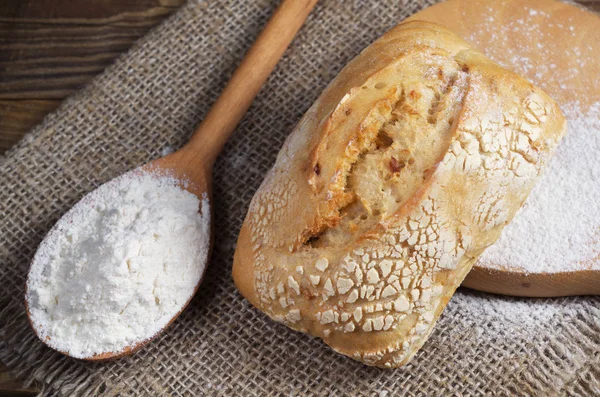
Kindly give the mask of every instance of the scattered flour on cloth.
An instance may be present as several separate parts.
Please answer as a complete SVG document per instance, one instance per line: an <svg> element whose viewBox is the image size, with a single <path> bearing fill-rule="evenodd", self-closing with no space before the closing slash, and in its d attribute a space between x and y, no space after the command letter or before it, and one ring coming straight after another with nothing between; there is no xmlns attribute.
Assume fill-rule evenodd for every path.
<svg viewBox="0 0 600 397"><path fill-rule="evenodd" d="M29 273L26 299L33 326L39 337L55 349L78 358L87 358L101 353L118 352L151 338L167 325L191 298L204 271L209 249L210 217L208 200L205 196L201 201L193 194L181 188L175 179L134 170L109 182L87 195L59 220L44 240L34 257Z"/></svg>
<svg viewBox="0 0 600 397"><path fill-rule="evenodd" d="M483 339L487 340L500 337L507 338L524 338L532 341L539 332L540 327L550 327L554 317L564 315L567 310L571 316L576 314L575 308L566 310L564 306L556 304L557 299L540 299L508 297L496 295L484 295L466 290L457 290L443 316L453 316L461 319L460 326L455 329L450 329L449 332L461 334L465 327L470 327Z"/></svg>

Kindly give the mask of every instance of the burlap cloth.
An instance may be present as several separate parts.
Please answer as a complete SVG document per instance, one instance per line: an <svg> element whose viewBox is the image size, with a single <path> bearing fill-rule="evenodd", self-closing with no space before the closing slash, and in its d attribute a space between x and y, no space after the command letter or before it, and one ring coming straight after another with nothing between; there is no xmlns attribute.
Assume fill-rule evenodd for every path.
<svg viewBox="0 0 600 397"><path fill-rule="evenodd" d="M215 247L205 281L190 306L167 332L136 355L113 362L92 364L69 359L44 346L28 327L22 296L29 263L39 242L55 221L82 196L105 181L177 147L186 141L271 13L276 1L224 1L191 2L141 41L94 82L63 105L0 160L0 358L16 375L42 387L46 395L378 395L395 394L427 396L468 395L600 395L600 298L571 298L547 300L524 300L504 298L462 290L455 295L426 345L406 367L395 371L370 368L331 351L319 341L275 323L250 306L235 289L230 271L237 234L250 200L294 124L343 65L387 29L431 2L417 0L398 2L323 0L316 8L267 83L219 159L215 171Z"/></svg>

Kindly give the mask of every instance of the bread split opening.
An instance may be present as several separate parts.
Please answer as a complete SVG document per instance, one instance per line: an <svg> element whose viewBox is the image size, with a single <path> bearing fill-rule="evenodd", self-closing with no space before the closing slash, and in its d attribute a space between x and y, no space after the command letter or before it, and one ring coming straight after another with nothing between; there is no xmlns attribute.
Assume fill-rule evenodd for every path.
<svg viewBox="0 0 600 397"><path fill-rule="evenodd" d="M322 143L321 148L343 148L343 152L338 156L326 154L337 159L333 172L326 173L322 162L317 162L320 174L333 175L327 188L334 193L331 200L337 204L325 218L329 220L322 228L307 239L305 245L312 248L342 247L368 235L369 230L381 222L397 213L422 187L448 149L468 84L466 74L458 63L443 54L428 60L419 54L410 54L404 56L396 63L370 77L363 86L352 90L331 117L328 134ZM371 110L362 115L361 108L369 95L372 102ZM357 114L360 118L356 123L348 122L347 115ZM318 153L325 157L323 149Z"/></svg>

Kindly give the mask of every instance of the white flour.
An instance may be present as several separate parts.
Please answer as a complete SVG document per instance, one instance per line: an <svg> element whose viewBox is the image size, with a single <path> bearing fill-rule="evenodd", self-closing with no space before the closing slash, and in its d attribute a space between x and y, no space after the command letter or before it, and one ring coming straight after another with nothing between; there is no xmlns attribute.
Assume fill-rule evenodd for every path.
<svg viewBox="0 0 600 397"><path fill-rule="evenodd" d="M585 269L600 269L600 261L594 260L600 253L600 101L584 115L573 105L562 108L568 119L569 129L523 207L516 216L512 223L507 226L498 242L486 250L477 265L500 269L509 267L529 273L552 273Z"/></svg>
<svg viewBox="0 0 600 397"><path fill-rule="evenodd" d="M552 321L555 316L572 316L577 310L573 307L566 309L564 305L558 304L556 299L538 299L506 297L494 295L480 294L462 290L458 290L452 299L443 315L458 318L461 326L448 328L448 333L458 333L460 337L465 338L463 326L471 326L481 340L491 340L495 338L505 339L510 346L510 339L526 339L531 341L541 334L538 330L551 326Z"/></svg>
<svg viewBox="0 0 600 397"><path fill-rule="evenodd" d="M147 173L130 172L106 184L83 198L57 223L40 246L33 260L29 274L26 297L33 325L39 336L54 348L77 358L86 358L100 353L117 352L150 338L167 325L191 297L203 273L208 254L210 213L207 197L200 201L196 196L178 187L174 179Z"/></svg>
<svg viewBox="0 0 600 397"><path fill-rule="evenodd" d="M498 242L484 252L477 266L499 269L510 269L531 273L549 273L566 272L587 269L600 271L600 102L595 103L584 115L577 102L559 104L568 120L568 131L522 209L504 231ZM558 22L552 14L525 6L518 19L505 20L502 24L490 24L490 31L473 33L467 40L477 44L479 33L487 34L495 45L485 46L485 52L492 58L510 60L506 66L523 75L529 76L539 85L549 84L571 94L580 92L570 87L579 83L580 68L585 68L590 57L584 55L589 45L584 41L574 39L572 45L562 55L571 61L571 68L547 62L535 62L523 55L522 43L514 42L514 32L527 36L529 32L537 32L542 24L559 30L563 36L575 36L579 27L571 20ZM557 57L551 38L546 38L535 45L540 59ZM494 19L491 6L489 18ZM560 74L553 72L561 66Z"/></svg>

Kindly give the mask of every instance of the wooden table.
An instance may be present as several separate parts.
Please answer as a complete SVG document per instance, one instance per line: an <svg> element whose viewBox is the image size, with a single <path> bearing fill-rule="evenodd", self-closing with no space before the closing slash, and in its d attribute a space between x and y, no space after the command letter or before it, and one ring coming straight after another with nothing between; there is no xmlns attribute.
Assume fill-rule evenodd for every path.
<svg viewBox="0 0 600 397"><path fill-rule="evenodd" d="M0 0L0 154L8 149L68 96L76 91L110 64L136 40L182 5L186 0Z"/></svg>

